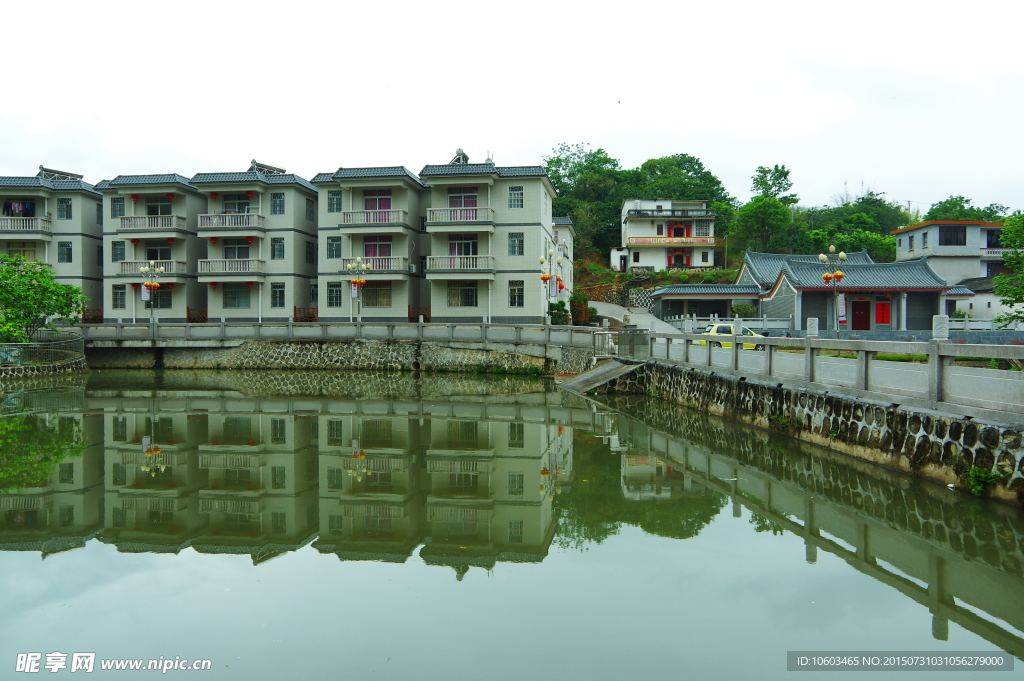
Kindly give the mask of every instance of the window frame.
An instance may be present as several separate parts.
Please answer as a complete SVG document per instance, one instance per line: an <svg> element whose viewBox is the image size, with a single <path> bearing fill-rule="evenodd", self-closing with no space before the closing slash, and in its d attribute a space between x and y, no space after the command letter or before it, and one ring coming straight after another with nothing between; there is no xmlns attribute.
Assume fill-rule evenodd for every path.
<svg viewBox="0 0 1024 681"><path fill-rule="evenodd" d="M315 221L315 203L312 198L306 197L305 212L305 219L310 222Z"/></svg>
<svg viewBox="0 0 1024 681"><path fill-rule="evenodd" d="M343 250L343 238L339 236L328 236L326 242L326 248L327 250L326 259L341 259Z"/></svg>
<svg viewBox="0 0 1024 681"><path fill-rule="evenodd" d="M340 308L344 307L344 302L345 298L344 291L344 285L340 282L327 282L327 289L326 306L329 308Z"/></svg>
<svg viewBox="0 0 1024 681"><path fill-rule="evenodd" d="M116 219L125 216L125 197L111 197L111 218Z"/></svg>
<svg viewBox="0 0 1024 681"><path fill-rule="evenodd" d="M73 202L71 198L58 198L57 203L57 219L64 220L69 220L73 219Z"/></svg>
<svg viewBox="0 0 1024 681"><path fill-rule="evenodd" d="M127 284L112 284L111 295L112 309L119 310L125 310L127 307Z"/></svg>
<svg viewBox="0 0 1024 681"><path fill-rule="evenodd" d="M58 241L57 248L57 263L73 264L73 242L69 241Z"/></svg>
<svg viewBox="0 0 1024 681"><path fill-rule="evenodd" d="M479 285L477 280L449 280L447 287L447 299L448 307L470 307L474 308L479 307Z"/></svg>
<svg viewBox="0 0 1024 681"><path fill-rule="evenodd" d="M340 190L327 190L327 213L338 213L342 212L343 198L343 192Z"/></svg>
<svg viewBox="0 0 1024 681"><path fill-rule="evenodd" d="M508 256L524 256L525 252L525 232L510 232L508 236Z"/></svg>
<svg viewBox="0 0 1024 681"><path fill-rule="evenodd" d="M317 255L316 242L306 241L306 247L305 258L307 264L316 264L317 259Z"/></svg>
<svg viewBox="0 0 1024 681"><path fill-rule="evenodd" d="M393 299L392 281L369 281L361 287L362 307L369 308L388 308L392 307Z"/></svg>
<svg viewBox="0 0 1024 681"><path fill-rule="evenodd" d="M121 262L127 260L126 254L127 252L127 242L124 240L115 240L111 242L111 263Z"/></svg>
<svg viewBox="0 0 1024 681"><path fill-rule="evenodd" d="M508 186L508 209L523 209L525 204L525 197L524 186L520 185Z"/></svg>
<svg viewBox="0 0 1024 681"><path fill-rule="evenodd" d="M282 237L272 237L270 240L271 260L285 260L285 239Z"/></svg>
<svg viewBox="0 0 1024 681"><path fill-rule="evenodd" d="M273 192L271 195L271 215L285 215L286 211L285 192Z"/></svg>
<svg viewBox="0 0 1024 681"><path fill-rule="evenodd" d="M270 307L273 309L281 309L285 308L285 282L271 282L271 298Z"/></svg>
<svg viewBox="0 0 1024 681"><path fill-rule="evenodd" d="M245 282L226 282L221 284L222 288L221 298L222 308L226 310L252 309L251 300L251 290ZM244 298L245 305L240 304Z"/></svg>
<svg viewBox="0 0 1024 681"><path fill-rule="evenodd" d="M966 225L939 225L939 246L967 246L967 232ZM913 250L912 244L913 236L909 237L911 245L910 250Z"/></svg>
<svg viewBox="0 0 1024 681"><path fill-rule="evenodd" d="M525 308L525 280L509 280L508 285L508 307L513 308Z"/></svg>

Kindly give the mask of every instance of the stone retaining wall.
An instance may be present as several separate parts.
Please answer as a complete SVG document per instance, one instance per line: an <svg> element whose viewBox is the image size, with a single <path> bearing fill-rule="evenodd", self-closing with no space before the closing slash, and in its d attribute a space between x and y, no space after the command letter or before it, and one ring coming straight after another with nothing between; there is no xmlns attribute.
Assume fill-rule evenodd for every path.
<svg viewBox="0 0 1024 681"><path fill-rule="evenodd" d="M688 368L650 361L636 371L606 384L597 392L647 394L773 430L847 454L947 484L960 484L973 467L999 475L1004 482L987 485L987 494L1000 499L1024 504L1024 453L1022 428L902 406L833 395L824 390L796 389Z"/></svg>
<svg viewBox="0 0 1024 681"><path fill-rule="evenodd" d="M0 367L0 382L5 382L10 379L49 376L89 371L89 367L85 356L74 353L67 353L75 356L64 361L41 365L9 366Z"/></svg>
<svg viewBox="0 0 1024 681"><path fill-rule="evenodd" d="M593 364L593 352L589 348L521 343L383 340L357 340L324 341L252 340L237 347L215 348L91 348L86 351L92 368L239 369L314 369L514 372L539 371L545 373L582 373Z"/></svg>

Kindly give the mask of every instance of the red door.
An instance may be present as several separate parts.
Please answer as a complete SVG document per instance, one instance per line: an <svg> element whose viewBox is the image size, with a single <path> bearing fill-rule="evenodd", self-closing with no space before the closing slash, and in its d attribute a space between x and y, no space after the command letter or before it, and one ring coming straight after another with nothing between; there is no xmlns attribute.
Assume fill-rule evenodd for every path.
<svg viewBox="0 0 1024 681"><path fill-rule="evenodd" d="M852 301L852 330L856 331L865 330L870 330L870 301Z"/></svg>

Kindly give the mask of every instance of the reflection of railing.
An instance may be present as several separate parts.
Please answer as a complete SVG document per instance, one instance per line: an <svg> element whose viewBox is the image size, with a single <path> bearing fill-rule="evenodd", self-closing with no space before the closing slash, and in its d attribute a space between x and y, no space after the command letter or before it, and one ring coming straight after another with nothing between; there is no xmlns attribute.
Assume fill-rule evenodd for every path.
<svg viewBox="0 0 1024 681"><path fill-rule="evenodd" d="M466 473L490 473L494 471L494 461L446 461L428 460L427 465L428 472L435 473L443 472Z"/></svg>
<svg viewBox="0 0 1024 681"><path fill-rule="evenodd" d="M402 458L381 458L353 459L349 458L342 461L342 468L349 470L357 470L364 469L370 471L400 471L404 470L408 467L406 459Z"/></svg>
<svg viewBox="0 0 1024 681"><path fill-rule="evenodd" d="M32 343L0 343L0 367L55 367L84 361L84 336L76 331L53 331L44 329L36 331L32 337Z"/></svg>
<svg viewBox="0 0 1024 681"><path fill-rule="evenodd" d="M182 498L125 497L121 499L121 508L125 510L147 511L151 510L170 511L184 510L187 506L187 500Z"/></svg>
<svg viewBox="0 0 1024 681"><path fill-rule="evenodd" d="M200 512L205 513L229 513L252 514L260 513L260 502L254 501L227 499L200 499Z"/></svg>
<svg viewBox="0 0 1024 681"><path fill-rule="evenodd" d="M42 499L39 497L35 497L16 495L0 497L0 510L33 510L42 508Z"/></svg>
<svg viewBox="0 0 1024 681"><path fill-rule="evenodd" d="M343 507L343 516L348 517L371 518L402 518L405 514L403 507L390 505L365 505L345 504Z"/></svg>
<svg viewBox="0 0 1024 681"><path fill-rule="evenodd" d="M200 454L199 466L202 468L253 468L261 466L261 458L259 455L243 454Z"/></svg>
<svg viewBox="0 0 1024 681"><path fill-rule="evenodd" d="M489 510L448 506L427 506L427 520L433 522L488 522L492 514Z"/></svg>
<svg viewBox="0 0 1024 681"><path fill-rule="evenodd" d="M183 452L163 452L149 456L140 451L132 452L124 451L120 453L121 464L126 465L161 464L166 465L184 465L187 461L187 455Z"/></svg>

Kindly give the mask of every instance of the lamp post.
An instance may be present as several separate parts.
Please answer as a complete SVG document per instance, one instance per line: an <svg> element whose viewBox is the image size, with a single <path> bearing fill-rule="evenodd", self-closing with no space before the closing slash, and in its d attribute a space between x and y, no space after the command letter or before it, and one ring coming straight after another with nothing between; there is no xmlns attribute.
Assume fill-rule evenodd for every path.
<svg viewBox="0 0 1024 681"><path fill-rule="evenodd" d="M818 259L826 268L826 271L821 275L827 289L830 285L832 289L834 301L834 326L838 340L840 327L839 302L839 296L838 287L846 274L839 269L839 265L847 260L847 255L841 251L837 254L834 245L829 245L828 254L819 254Z"/></svg>
<svg viewBox="0 0 1024 681"><path fill-rule="evenodd" d="M158 280L159 276L165 273L165 268L161 266L156 266L156 262L151 260L148 265L143 265L139 271L148 279L141 284L148 292L148 301L150 310L151 322L151 334L155 337L155 322L154 310L156 301L155 296L157 291L161 286Z"/></svg>
<svg viewBox="0 0 1024 681"><path fill-rule="evenodd" d="M365 279L359 277L358 274L364 272L370 268L370 264L363 261L362 257L357 257L354 262L351 262L346 265L346 269L350 272L352 289L351 294L356 306L356 311L355 318L350 321L361 320L361 289L367 283Z"/></svg>

